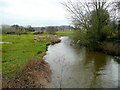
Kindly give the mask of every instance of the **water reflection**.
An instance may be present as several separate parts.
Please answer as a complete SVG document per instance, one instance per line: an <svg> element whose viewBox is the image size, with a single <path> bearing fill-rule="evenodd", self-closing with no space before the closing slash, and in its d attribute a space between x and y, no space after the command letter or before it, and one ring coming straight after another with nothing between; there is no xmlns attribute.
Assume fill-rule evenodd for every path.
<svg viewBox="0 0 120 90"><path fill-rule="evenodd" d="M87 51L86 48L83 47L78 49L79 48L72 48L74 47L70 45L70 39L67 38L69 37L63 37L61 43L55 45L49 46L47 53L46 57L45 55L45 60L50 64L52 72L52 82L49 84L53 87L58 88L114 88L118 87L118 64L113 57L110 56L102 53Z"/></svg>

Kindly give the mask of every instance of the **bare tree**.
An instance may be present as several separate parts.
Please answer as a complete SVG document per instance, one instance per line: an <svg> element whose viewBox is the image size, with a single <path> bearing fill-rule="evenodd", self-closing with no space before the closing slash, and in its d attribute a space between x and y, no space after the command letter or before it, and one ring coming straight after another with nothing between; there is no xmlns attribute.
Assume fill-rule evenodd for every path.
<svg viewBox="0 0 120 90"><path fill-rule="evenodd" d="M100 28L99 24L100 24L99 22L100 18L99 14L100 15L99 9L104 9L102 10L110 11L110 12L114 9L112 8L108 8L113 6L112 5L114 4L114 2L110 2L110 0L101 0L103 1L99 0L91 0L87 1L85 0L81 2L80 0L69 0L66 2L62 2L62 4L66 9L69 13L70 17L71 20L73 24L78 25L84 29L87 30L89 30L91 26L90 22L91 14L92 16L92 11L96 11L97 19L98 19L98 23L96 23ZM93 21L94 23L94 20Z"/></svg>
<svg viewBox="0 0 120 90"><path fill-rule="evenodd" d="M118 24L118 29L117 27L118 31L118 39L120 39L120 1L116 3L116 7L117 13L116 17Z"/></svg>

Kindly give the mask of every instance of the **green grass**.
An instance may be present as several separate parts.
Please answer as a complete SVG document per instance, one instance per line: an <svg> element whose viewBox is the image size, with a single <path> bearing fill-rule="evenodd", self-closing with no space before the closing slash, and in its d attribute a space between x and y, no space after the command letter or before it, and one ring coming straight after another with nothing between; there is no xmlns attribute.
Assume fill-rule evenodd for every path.
<svg viewBox="0 0 120 90"><path fill-rule="evenodd" d="M71 35L74 31L73 30L69 31L71 30L66 30L64 31L58 31L57 30L56 35L64 36L68 36Z"/></svg>
<svg viewBox="0 0 120 90"><path fill-rule="evenodd" d="M74 30L67 30L67 29L63 31L58 31L54 34L58 35L63 36L68 36L74 33ZM50 34L46 31L43 31L45 32L41 35L48 35ZM27 34L31 35L35 32L30 32Z"/></svg>
<svg viewBox="0 0 120 90"><path fill-rule="evenodd" d="M0 74L1 76L2 68L2 44L0 44ZM2 36L0 34L0 42L2 42Z"/></svg>
<svg viewBox="0 0 120 90"><path fill-rule="evenodd" d="M31 60L35 59L38 53L38 52L42 51L40 52L45 52L46 48L46 44L50 43L50 42L46 37L46 40L44 41L38 42L33 40L36 38L32 35L3 35L2 37L2 41L5 42L12 42L12 44L2 44L2 66L3 76L7 76L13 73L22 68Z"/></svg>

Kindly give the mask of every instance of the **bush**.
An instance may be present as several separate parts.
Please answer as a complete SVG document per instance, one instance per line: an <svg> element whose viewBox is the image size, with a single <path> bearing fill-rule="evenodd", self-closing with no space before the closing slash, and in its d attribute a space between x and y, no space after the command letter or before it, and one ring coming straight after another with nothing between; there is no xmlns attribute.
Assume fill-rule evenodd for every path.
<svg viewBox="0 0 120 90"><path fill-rule="evenodd" d="M100 48L98 48L100 44L100 42L98 40L99 37L95 34L95 32L91 30L87 31L83 30L78 30L80 31L76 31L72 36L72 38L76 44L77 42L80 46L81 45L88 47L90 49L97 50ZM80 42L78 43L78 40L80 40Z"/></svg>
<svg viewBox="0 0 120 90"><path fill-rule="evenodd" d="M34 32L35 30L33 27L29 26L26 28L27 31Z"/></svg>
<svg viewBox="0 0 120 90"><path fill-rule="evenodd" d="M82 30L78 30L76 31L75 31L71 37L74 41L74 42L79 44L82 45L87 45L88 41L87 42L87 37L86 33L87 35L86 31ZM77 41L81 40L80 41L80 42Z"/></svg>
<svg viewBox="0 0 120 90"><path fill-rule="evenodd" d="M112 33L114 33L113 28L112 26L107 25L103 27L101 31L100 41L103 41L108 40L112 38L114 34Z"/></svg>
<svg viewBox="0 0 120 90"><path fill-rule="evenodd" d="M41 31L37 31L39 32L34 32L33 35L43 34L45 32Z"/></svg>
<svg viewBox="0 0 120 90"><path fill-rule="evenodd" d="M54 33L58 30L54 27L52 26L48 26L50 27L47 27L47 32L50 34L56 34Z"/></svg>
<svg viewBox="0 0 120 90"><path fill-rule="evenodd" d="M24 30L17 30L16 29L15 34L20 35L25 34L29 34Z"/></svg>

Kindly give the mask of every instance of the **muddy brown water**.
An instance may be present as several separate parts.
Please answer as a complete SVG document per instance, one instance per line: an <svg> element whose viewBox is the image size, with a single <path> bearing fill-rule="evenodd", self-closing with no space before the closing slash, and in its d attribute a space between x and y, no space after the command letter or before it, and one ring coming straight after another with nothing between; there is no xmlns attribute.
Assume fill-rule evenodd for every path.
<svg viewBox="0 0 120 90"><path fill-rule="evenodd" d="M86 48L82 47L80 48L76 48L70 45L70 41L72 41L67 37L61 37L61 42L57 44L48 46L48 50L46 55L44 58L50 65L52 72L52 74L51 79L52 79L51 83L49 83L51 87L56 88L117 88L118 86L118 64L119 66L118 60L117 60L113 57L99 52L95 52L87 51Z"/></svg>

